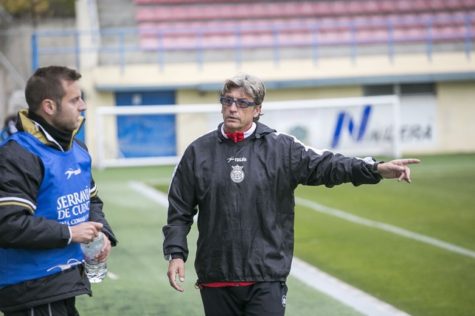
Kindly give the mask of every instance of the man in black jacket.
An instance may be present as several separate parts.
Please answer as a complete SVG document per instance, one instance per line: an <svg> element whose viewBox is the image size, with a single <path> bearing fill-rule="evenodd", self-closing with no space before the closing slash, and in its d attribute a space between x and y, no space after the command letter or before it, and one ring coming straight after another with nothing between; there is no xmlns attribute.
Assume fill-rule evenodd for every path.
<svg viewBox="0 0 475 316"><path fill-rule="evenodd" d="M102 210L103 203L97 195L97 189L91 175L91 159L84 144L74 138L83 123L81 112L86 110L86 105L82 98L78 81L81 75L74 70L58 65L38 69L28 81L25 91L28 109L19 112L16 132L0 145L0 310L7 315L78 315L75 305L75 296L91 293L91 288L83 267L83 255L79 244L92 241L102 231L106 241L98 259L105 262L112 248L117 242Z"/></svg>
<svg viewBox="0 0 475 316"><path fill-rule="evenodd" d="M164 228L164 254L169 261L168 276L171 286L179 291L184 291L176 278L183 282L185 275L185 262L188 256L187 235L193 222L194 215L198 212L198 227L199 233L195 265L201 295L206 315L285 315L286 286L285 282L290 270L294 244L294 190L299 184L332 186L348 182L356 185L377 183L383 178L395 178L410 182L410 170L407 165L420 162L416 159L398 159L386 163L376 162L370 158L363 159L347 157L327 151L317 151L302 144L293 137L278 132L258 122L265 93L265 87L259 78L245 74L226 80L220 94L221 112L224 120L217 129L195 140L186 150L174 173L169 192L168 224Z"/></svg>

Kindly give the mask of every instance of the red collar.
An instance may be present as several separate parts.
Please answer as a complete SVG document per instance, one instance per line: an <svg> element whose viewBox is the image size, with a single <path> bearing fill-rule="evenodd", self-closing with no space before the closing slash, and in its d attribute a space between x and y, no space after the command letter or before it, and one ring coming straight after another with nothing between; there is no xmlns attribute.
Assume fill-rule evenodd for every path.
<svg viewBox="0 0 475 316"><path fill-rule="evenodd" d="M233 141L235 143L239 142L243 140L244 140L244 133L242 132L236 132L232 133L225 133L227 137Z"/></svg>

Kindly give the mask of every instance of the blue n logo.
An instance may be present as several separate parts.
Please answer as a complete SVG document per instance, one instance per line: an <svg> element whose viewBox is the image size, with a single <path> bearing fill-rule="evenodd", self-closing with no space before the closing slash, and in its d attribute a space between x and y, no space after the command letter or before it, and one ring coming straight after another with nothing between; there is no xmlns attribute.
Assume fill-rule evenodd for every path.
<svg viewBox="0 0 475 316"><path fill-rule="evenodd" d="M332 141L331 148L337 148L343 130L346 124L349 133L355 141L360 141L364 136L372 109L372 105L365 105L362 112L362 117L357 132L353 119L349 113L342 111L338 113L337 121Z"/></svg>

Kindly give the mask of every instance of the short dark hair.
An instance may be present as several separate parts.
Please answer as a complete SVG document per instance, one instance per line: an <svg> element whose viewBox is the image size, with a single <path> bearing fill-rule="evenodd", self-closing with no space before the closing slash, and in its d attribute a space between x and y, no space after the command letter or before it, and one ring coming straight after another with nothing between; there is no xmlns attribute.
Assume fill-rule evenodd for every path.
<svg viewBox="0 0 475 316"><path fill-rule="evenodd" d="M59 106L65 93L63 88L62 81L76 81L81 78L81 74L75 70L62 66L49 66L47 67L38 68L35 72L29 79L26 85L25 92L25 97L30 111L35 112L39 109L41 102L46 99L50 99L56 102Z"/></svg>

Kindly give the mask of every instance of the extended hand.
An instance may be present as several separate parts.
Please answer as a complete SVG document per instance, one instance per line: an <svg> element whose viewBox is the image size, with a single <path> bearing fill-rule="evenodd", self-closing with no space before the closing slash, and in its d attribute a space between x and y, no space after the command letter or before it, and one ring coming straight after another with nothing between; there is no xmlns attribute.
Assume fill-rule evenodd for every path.
<svg viewBox="0 0 475 316"><path fill-rule="evenodd" d="M411 183L410 172L409 164L415 164L421 161L418 159L397 159L384 163L380 163L377 167L378 171L383 178L393 179L394 178L398 178L398 181L404 180L408 183Z"/></svg>
<svg viewBox="0 0 475 316"><path fill-rule="evenodd" d="M170 285L176 290L183 293L184 289L177 283L177 277L179 278L180 282L184 282L185 280L185 265L183 259L178 258L176 259L172 259L169 263L168 271L167 274L169 281Z"/></svg>

